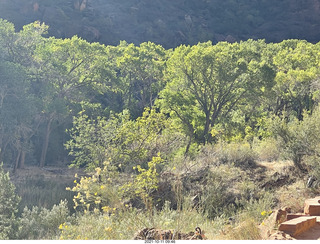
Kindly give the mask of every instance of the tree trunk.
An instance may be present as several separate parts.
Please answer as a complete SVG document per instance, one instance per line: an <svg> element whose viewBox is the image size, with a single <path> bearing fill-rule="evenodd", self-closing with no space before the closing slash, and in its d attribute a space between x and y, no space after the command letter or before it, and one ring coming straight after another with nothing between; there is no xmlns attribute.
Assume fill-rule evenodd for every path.
<svg viewBox="0 0 320 244"><path fill-rule="evenodd" d="M303 173L307 173L308 171L303 167L302 162L302 156L305 154L298 153L294 156L293 161L295 166Z"/></svg>
<svg viewBox="0 0 320 244"><path fill-rule="evenodd" d="M1 164L3 160L3 156L9 143L8 142L4 143L4 144L0 149L0 162Z"/></svg>
<svg viewBox="0 0 320 244"><path fill-rule="evenodd" d="M16 158L15 164L13 169L13 173L14 173L17 171L15 170L19 168L19 163L21 154L21 150L18 150L18 154Z"/></svg>
<svg viewBox="0 0 320 244"><path fill-rule="evenodd" d="M206 114L206 121L204 129L203 140L203 144L205 144L209 142L211 137L210 136L209 130L210 126L210 115L208 111Z"/></svg>
<svg viewBox="0 0 320 244"><path fill-rule="evenodd" d="M24 168L26 155L26 151L22 150L20 158L19 168Z"/></svg>
<svg viewBox="0 0 320 244"><path fill-rule="evenodd" d="M187 143L186 149L184 155L186 158L189 151L192 141L192 136L189 136L188 145Z"/></svg>
<svg viewBox="0 0 320 244"><path fill-rule="evenodd" d="M53 119L53 117L51 117L48 122L46 129L44 141L42 149L41 157L40 158L40 162L39 166L42 167L46 166L45 165L45 162L47 153L48 145L49 145L49 141L51 130L51 126Z"/></svg>

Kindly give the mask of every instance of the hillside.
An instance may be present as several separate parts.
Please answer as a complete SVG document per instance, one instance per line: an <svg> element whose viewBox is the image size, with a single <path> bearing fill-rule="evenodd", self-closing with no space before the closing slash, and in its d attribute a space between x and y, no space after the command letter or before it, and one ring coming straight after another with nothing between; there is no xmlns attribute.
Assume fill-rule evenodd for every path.
<svg viewBox="0 0 320 244"><path fill-rule="evenodd" d="M250 38L257 39L265 39L269 42L279 42L285 39L305 39L311 42L317 42L320 38L319 24L320 0L314 0L253 0L191 0L187 1L183 0L156 0L152 1L142 0L59 0L55 1L47 0L40 1L34 0L0 0L0 17L14 23L18 29L24 25L37 20L43 21L50 26L49 34L60 38L71 37L75 34L89 41L97 41L104 44L117 45L121 39L137 44L147 41L151 41L163 45L166 49L182 44L194 44L209 40L216 42L225 40L230 41L246 40Z"/></svg>

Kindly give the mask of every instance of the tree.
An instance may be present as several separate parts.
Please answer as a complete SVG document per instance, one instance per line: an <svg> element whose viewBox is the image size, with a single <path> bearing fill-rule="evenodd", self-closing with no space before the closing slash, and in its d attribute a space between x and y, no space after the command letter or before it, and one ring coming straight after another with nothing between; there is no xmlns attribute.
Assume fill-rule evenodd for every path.
<svg viewBox="0 0 320 244"><path fill-rule="evenodd" d="M277 95L273 88L275 85L276 68L273 62L273 58L276 54L278 50L273 43L267 44L261 40L258 41L250 40L244 42L240 42L240 48L244 58L249 64L250 71L249 72L253 85L249 87L251 90L245 94L245 99L240 100L238 104L230 112L227 116L220 117L217 123L211 131L212 136L217 139L222 139L226 141L234 141L245 140L251 143L254 137L262 137L269 136L266 128L269 116L273 114L276 106Z"/></svg>
<svg viewBox="0 0 320 244"><path fill-rule="evenodd" d="M155 101L159 93L164 86L162 78L163 76L163 71L165 67L166 55L165 49L161 46L151 42L146 42L139 45L141 46L136 46L133 44L127 44L126 42L122 42L118 47L119 56L116 61L117 63L117 67L120 72L120 78L122 86L121 88L125 103L126 108L130 110L130 114L135 118L139 117L143 113L144 108L149 107L149 108L153 107Z"/></svg>
<svg viewBox="0 0 320 244"><path fill-rule="evenodd" d="M8 58L8 57L12 51L12 46L14 42L15 38L15 29L13 24L5 20L1 19L0 20L0 48L1 54L0 58L3 59Z"/></svg>
<svg viewBox="0 0 320 244"><path fill-rule="evenodd" d="M278 51L274 57L274 63L277 70L276 79L275 77L276 84L274 90L277 96L278 103L275 113L280 114L284 111L286 111L288 115L293 114L301 121L303 118L303 111L305 110L312 111L314 105L312 87L312 83L319 75L318 67L320 61L318 56L319 49L319 45L310 44L305 41L295 40L287 40L277 45L278 47Z"/></svg>
<svg viewBox="0 0 320 244"><path fill-rule="evenodd" d="M31 139L38 129L41 119L37 114L36 100L33 94L32 86L34 88L32 71L34 63L33 57L36 47L44 41L42 35L46 33L48 26L35 22L25 26L20 32L15 32L14 25L4 20L0 19L0 37L1 35L0 47L3 55L1 58L7 62L1 62L2 75L1 79L2 85L1 94L3 105L2 113L3 117L2 124L7 123L11 129L7 128L3 129L14 139L7 139L1 148L2 157L8 150L11 143L11 151L13 151L10 161L14 163L13 170L24 166L26 155L32 144Z"/></svg>
<svg viewBox="0 0 320 244"><path fill-rule="evenodd" d="M50 138L54 122L58 122L63 123L73 112L74 105L79 104L84 101L90 101L86 96L88 90L95 86L100 86L103 81L101 79L101 73L104 68L104 63L99 61L105 58L105 47L96 43L91 44L75 36L73 38L64 40L52 38L47 39L43 44L38 46L35 52L34 58L36 62L33 74L38 84L36 94L42 98L41 116L44 122L43 143L42 151L40 159L40 167L44 167Z"/></svg>
<svg viewBox="0 0 320 244"><path fill-rule="evenodd" d="M34 133L34 122L35 118L34 101L32 94L30 94L30 84L23 66L5 61L0 61L0 132L0 160L2 160L6 163L11 162L14 170L19 167L23 167L26 153L31 145L31 138Z"/></svg>
<svg viewBox="0 0 320 244"><path fill-rule="evenodd" d="M23 30L16 32L13 24L7 21L0 19L0 36L2 40L0 41L0 45L5 53L3 55L5 59L22 65L28 67L32 66L33 62L33 57L32 57L37 46L45 40L41 35L47 34L48 26L37 21L33 23L23 26Z"/></svg>
<svg viewBox="0 0 320 244"><path fill-rule="evenodd" d="M152 110L146 109L142 116L135 120L131 120L128 111L126 110L119 114L111 114L109 119L101 117L95 118L89 118L86 114L82 114L74 118L74 125L70 132L71 139L66 144L66 148L70 151L70 155L74 157L73 166L81 167L85 166L88 170L92 170L96 167L102 167L105 162L109 162L113 165L117 166L120 170L132 171L132 166L140 165L147 168L147 164L157 153L165 151L167 158L176 146L168 135L173 133L173 128L170 128L170 123L162 113L158 113L153 108Z"/></svg>
<svg viewBox="0 0 320 244"><path fill-rule="evenodd" d="M251 49L249 45L256 42L253 41L237 44L219 43L213 46L211 42L203 43L193 46L181 46L175 49L167 64L168 68L166 74L167 85L160 95L159 103L161 108L169 113L183 124L186 132L190 139L190 144L192 139L204 143L212 141L211 130L221 118L227 117L230 112L252 94L266 85L267 79L262 71L268 65L260 61L260 55L259 50L255 47ZM259 42L254 46L265 46L265 42Z"/></svg>
<svg viewBox="0 0 320 244"><path fill-rule="evenodd" d="M270 125L270 128L273 133L274 137L276 137L278 141L278 145L286 157L290 159L294 162L295 166L303 172L309 171L314 174L317 171L317 178L319 175L319 162L320 154L319 150L320 140L319 133L320 135L320 125L319 127L320 111L318 106L312 114L305 111L303 115L303 120L300 120L292 115L289 119L285 114L282 118L278 117L275 117ZM306 166L306 163L310 165L309 170Z"/></svg>

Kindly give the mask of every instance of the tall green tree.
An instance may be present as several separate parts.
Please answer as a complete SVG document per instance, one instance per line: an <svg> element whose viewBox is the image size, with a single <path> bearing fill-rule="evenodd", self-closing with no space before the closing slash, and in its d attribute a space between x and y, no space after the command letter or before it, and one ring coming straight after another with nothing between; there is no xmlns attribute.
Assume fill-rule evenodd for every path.
<svg viewBox="0 0 320 244"><path fill-rule="evenodd" d="M36 112L34 109L34 99L30 91L30 83L27 78L27 75L22 66L8 61L0 61L0 132L0 159L6 163L12 162L11 163L14 169L21 167L23 167L26 154L32 144L31 139L32 135L34 135L34 124L36 120Z"/></svg>
<svg viewBox="0 0 320 244"><path fill-rule="evenodd" d="M312 111L314 104L312 87L313 81L319 77L319 45L315 45L302 40L287 40L277 44L278 50L273 61L275 65L277 73L275 78L276 82L274 89L276 93L278 102L275 113L280 114L285 111L289 114L296 116L298 119L302 120L304 110Z"/></svg>
<svg viewBox="0 0 320 244"><path fill-rule="evenodd" d="M86 96L88 90L95 86L99 87L103 81L101 79L101 73L104 67L100 59L105 57L105 47L97 43L90 43L75 36L70 39L61 39L49 38L43 44L38 46L35 52L34 58L36 62L33 76L34 75L38 83L38 89L35 93L39 95L42 99L41 114L44 124L42 152L40 158L40 166L43 167L45 163L53 123L62 123L73 114L77 114L74 107L84 101L89 101Z"/></svg>
<svg viewBox="0 0 320 244"><path fill-rule="evenodd" d="M12 51L12 47L15 40L15 28L13 24L5 20L1 19L0 20L0 48L1 54L0 58L4 59L8 57Z"/></svg>
<svg viewBox="0 0 320 244"><path fill-rule="evenodd" d="M1 58L8 62L2 62L1 68L3 69L2 74L2 94L6 94L9 89L10 91L5 102L5 106L9 106L7 102L11 103L9 110L2 109L3 114L7 111L15 116L5 115L5 118L11 126L11 128L16 127L12 130L7 130L15 139L13 144L13 140L7 140L1 153L5 154L7 150L11 149L11 162L14 162L14 169L24 166L26 155L32 146L31 138L36 134L41 122L41 116L39 116L39 106L37 106L37 99L34 98L34 87L36 87L34 74L34 54L37 46L45 41L42 35L46 33L48 26L36 22L26 25L21 31L16 32L13 24L7 21L0 19L0 34L1 38L0 42ZM10 148L6 147L11 144L15 145ZM38 101L42 100L38 93ZM16 118L20 115L20 119Z"/></svg>
<svg viewBox="0 0 320 244"><path fill-rule="evenodd" d="M262 71L266 64L261 62L259 51L244 42L240 44L219 43L213 46L211 42L207 42L192 46L181 46L175 49L167 64L166 79L168 82L165 88L161 93L159 103L162 109L168 112L183 124L186 132L190 139L195 139L199 142L206 143L212 141L211 131L220 119L228 116L231 111L246 100L249 96L265 86L267 79ZM262 41L260 45L265 45Z"/></svg>
<svg viewBox="0 0 320 244"><path fill-rule="evenodd" d="M116 60L122 86L121 88L126 108L130 109L130 114L135 118L140 116L144 110L145 106L150 108L153 106L158 94L164 86L163 79L163 71L165 67L166 55L165 49L161 46L151 42L145 42L136 47L134 44L127 44L126 42L122 42L118 47L119 56Z"/></svg>
<svg viewBox="0 0 320 244"><path fill-rule="evenodd" d="M18 32L16 32L13 24L5 20L0 19L0 38L1 36L0 45L2 48L3 53L2 54L5 59L15 63L17 63L27 67L31 67L33 63L33 54L37 46L44 41L43 35L47 33L48 26L42 23L42 25L39 21L23 26L23 29Z"/></svg>

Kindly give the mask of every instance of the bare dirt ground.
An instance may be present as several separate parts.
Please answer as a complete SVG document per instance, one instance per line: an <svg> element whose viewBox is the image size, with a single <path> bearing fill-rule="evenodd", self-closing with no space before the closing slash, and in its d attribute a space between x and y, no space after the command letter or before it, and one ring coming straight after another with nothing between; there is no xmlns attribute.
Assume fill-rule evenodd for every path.
<svg viewBox="0 0 320 244"><path fill-rule="evenodd" d="M296 237L297 240L320 240L320 217L318 217L317 220L317 224L313 227L307 231L303 233Z"/></svg>

